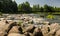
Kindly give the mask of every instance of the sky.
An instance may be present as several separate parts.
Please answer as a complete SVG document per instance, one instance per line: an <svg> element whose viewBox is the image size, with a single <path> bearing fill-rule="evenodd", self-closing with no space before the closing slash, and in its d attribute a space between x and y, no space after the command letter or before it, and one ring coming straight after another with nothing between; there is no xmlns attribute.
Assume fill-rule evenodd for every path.
<svg viewBox="0 0 60 36"><path fill-rule="evenodd" d="M53 6L60 7L60 0L15 0L17 4L20 4L27 1L30 3L30 7L31 6L38 4L41 6L44 6L42 5L46 4L50 6Z"/></svg>

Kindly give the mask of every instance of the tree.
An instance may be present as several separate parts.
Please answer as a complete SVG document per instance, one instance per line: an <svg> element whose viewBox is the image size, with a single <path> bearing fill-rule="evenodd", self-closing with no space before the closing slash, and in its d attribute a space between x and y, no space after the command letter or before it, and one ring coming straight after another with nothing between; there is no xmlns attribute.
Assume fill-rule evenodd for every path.
<svg viewBox="0 0 60 36"><path fill-rule="evenodd" d="M23 8L27 11L31 11L31 8L29 2L25 2L25 8Z"/></svg>
<svg viewBox="0 0 60 36"><path fill-rule="evenodd" d="M33 5L32 11L36 11L36 5Z"/></svg>
<svg viewBox="0 0 60 36"><path fill-rule="evenodd" d="M40 12L43 12L44 10L44 8L42 6L40 9Z"/></svg>
<svg viewBox="0 0 60 36"><path fill-rule="evenodd" d="M18 11L21 11L22 7L21 9L22 5L23 4L19 4L18 7Z"/></svg>
<svg viewBox="0 0 60 36"><path fill-rule="evenodd" d="M29 3L28 2L24 2L26 3L19 4L18 9L20 11L24 11L28 13L31 13L27 11L31 11L31 8Z"/></svg>
<svg viewBox="0 0 60 36"><path fill-rule="evenodd" d="M54 8L52 6L48 6L46 3L44 6L44 12L54 12Z"/></svg>
<svg viewBox="0 0 60 36"><path fill-rule="evenodd" d="M53 9L57 12L60 12L60 8L56 7Z"/></svg>
<svg viewBox="0 0 60 36"><path fill-rule="evenodd" d="M39 4L37 5L33 5L32 11L40 11L40 7Z"/></svg>
<svg viewBox="0 0 60 36"><path fill-rule="evenodd" d="M46 3L44 6L44 12L48 12L49 11L49 7Z"/></svg>
<svg viewBox="0 0 60 36"><path fill-rule="evenodd" d="M0 0L1 1L3 2L0 2L1 6L2 6L1 10L2 8L3 13L10 13L18 11L17 10L17 5L15 1L9 0ZM3 4L1 4L1 3L2 3Z"/></svg>
<svg viewBox="0 0 60 36"><path fill-rule="evenodd" d="M17 3L14 1L12 5L12 8L13 12L17 12L18 10Z"/></svg>
<svg viewBox="0 0 60 36"><path fill-rule="evenodd" d="M0 13L2 9L2 4L3 2L4 1L0 0Z"/></svg>

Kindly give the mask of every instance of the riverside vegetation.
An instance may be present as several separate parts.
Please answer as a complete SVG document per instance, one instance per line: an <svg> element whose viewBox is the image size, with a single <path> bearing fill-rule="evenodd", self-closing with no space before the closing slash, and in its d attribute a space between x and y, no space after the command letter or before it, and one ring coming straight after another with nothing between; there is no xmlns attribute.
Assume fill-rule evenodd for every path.
<svg viewBox="0 0 60 36"><path fill-rule="evenodd" d="M27 2L20 3L19 6L15 1L9 0L0 0L1 1L0 4L0 12L3 13L34 13L41 12L45 13L44 12L49 13L53 13L57 14L55 13L59 14L60 12L60 7L59 7L50 6L46 4L43 6L38 5L40 4L34 5L32 6L34 7L31 7L29 2L25 1ZM6 2L7 2L7 3L6 4Z"/></svg>

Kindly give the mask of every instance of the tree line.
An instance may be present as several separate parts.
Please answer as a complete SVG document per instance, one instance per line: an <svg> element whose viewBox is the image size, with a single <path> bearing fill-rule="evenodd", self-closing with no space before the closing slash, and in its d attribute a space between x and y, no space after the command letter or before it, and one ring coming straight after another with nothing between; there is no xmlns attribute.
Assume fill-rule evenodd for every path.
<svg viewBox="0 0 60 36"><path fill-rule="evenodd" d="M16 1L8 0L0 0L0 12L5 13L23 13L21 12L25 13L29 13L40 12L60 12L60 7L56 7L50 6L46 4L43 6L38 5L40 4L34 5L32 6L34 7L31 7L29 2L27 2L27 1L22 3L18 5L17 5Z"/></svg>

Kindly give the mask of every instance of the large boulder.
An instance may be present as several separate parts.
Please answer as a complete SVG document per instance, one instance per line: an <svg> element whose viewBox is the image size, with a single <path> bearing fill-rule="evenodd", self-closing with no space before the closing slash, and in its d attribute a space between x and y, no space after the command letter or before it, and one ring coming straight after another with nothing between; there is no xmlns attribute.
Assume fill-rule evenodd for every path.
<svg viewBox="0 0 60 36"><path fill-rule="evenodd" d="M47 34L50 36L55 36L57 30L60 28L58 23L54 23L50 25L50 32Z"/></svg>
<svg viewBox="0 0 60 36"><path fill-rule="evenodd" d="M16 25L16 23L15 22L11 22L11 23L4 25L2 29L0 30L7 32L8 33L12 27Z"/></svg>
<svg viewBox="0 0 60 36"><path fill-rule="evenodd" d="M36 28L34 31L33 36L43 36L43 34L40 28Z"/></svg>
<svg viewBox="0 0 60 36"><path fill-rule="evenodd" d="M0 36L5 36L7 33L3 31L0 31Z"/></svg>
<svg viewBox="0 0 60 36"><path fill-rule="evenodd" d="M46 35L50 32L50 28L49 27L51 26L47 25L43 25L41 30L44 36L48 36Z"/></svg>
<svg viewBox="0 0 60 36"><path fill-rule="evenodd" d="M59 24L57 23L52 23L50 26L50 30L51 30L59 28Z"/></svg>
<svg viewBox="0 0 60 36"><path fill-rule="evenodd" d="M9 32L10 33L22 33L22 28L19 26L13 26ZM20 30L19 31L19 29L20 29Z"/></svg>
<svg viewBox="0 0 60 36"><path fill-rule="evenodd" d="M49 32L48 35L49 36L60 36L60 28L56 29L54 29Z"/></svg>
<svg viewBox="0 0 60 36"><path fill-rule="evenodd" d="M11 22L11 23L0 26L0 35L2 36L3 35L7 35L11 28L16 25L15 22Z"/></svg>
<svg viewBox="0 0 60 36"><path fill-rule="evenodd" d="M54 29L52 30L46 35L51 36L55 36L56 30L57 29Z"/></svg>
<svg viewBox="0 0 60 36"><path fill-rule="evenodd" d="M55 36L60 36L60 29L57 31L56 32Z"/></svg>

